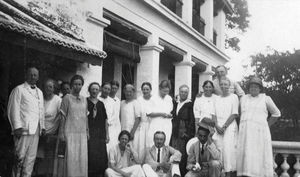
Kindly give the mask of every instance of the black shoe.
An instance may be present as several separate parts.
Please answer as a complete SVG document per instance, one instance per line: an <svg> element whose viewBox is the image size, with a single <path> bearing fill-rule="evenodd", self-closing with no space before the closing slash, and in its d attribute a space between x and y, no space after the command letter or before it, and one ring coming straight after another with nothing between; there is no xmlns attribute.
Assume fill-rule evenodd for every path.
<svg viewBox="0 0 300 177"><path fill-rule="evenodd" d="M173 177L182 177L180 175L176 174L174 174Z"/></svg>

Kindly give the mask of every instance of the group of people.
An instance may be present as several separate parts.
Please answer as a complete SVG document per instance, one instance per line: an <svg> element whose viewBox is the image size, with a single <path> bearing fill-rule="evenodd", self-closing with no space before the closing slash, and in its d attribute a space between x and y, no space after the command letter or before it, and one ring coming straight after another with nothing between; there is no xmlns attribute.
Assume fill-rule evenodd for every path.
<svg viewBox="0 0 300 177"><path fill-rule="evenodd" d="M166 176L175 177L184 176L189 177L250 176L264 176L269 177L273 176L273 164L271 140L269 125L273 124L280 115L280 112L270 97L262 93L263 89L262 80L256 76L249 80L248 88L249 94L245 94L239 85L226 77L227 69L222 65L217 68L217 78L213 81L208 80L203 83L203 93L198 95L193 103L189 98L189 87L185 85L180 86L178 98L174 100L169 94L171 87L169 81L163 80L159 85L159 95L151 95L152 85L148 82L144 82L141 86L142 96L135 98L135 87L130 84L125 85L123 92L125 99L121 101L116 95L120 85L117 81L105 82L101 85L96 82L90 83L88 89L90 96L86 98L80 95L84 80L82 76L78 75L72 76L69 86L61 87L67 92L61 98L54 93L55 81L51 79L45 80L43 92L35 86L38 79L38 70L33 67L28 68L25 82L14 89L9 97L8 110L8 117L10 122L15 143L15 160L12 174L17 177L22 176L31 176L36 158L37 152L43 152L44 158L41 163L45 163L47 176L83 177L103 176L112 177L156 177Z"/></svg>

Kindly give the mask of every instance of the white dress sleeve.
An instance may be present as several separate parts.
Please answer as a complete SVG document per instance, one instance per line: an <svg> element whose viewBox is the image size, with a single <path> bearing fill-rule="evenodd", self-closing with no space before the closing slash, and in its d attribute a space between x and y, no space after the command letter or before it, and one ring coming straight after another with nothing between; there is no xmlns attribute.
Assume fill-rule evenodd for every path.
<svg viewBox="0 0 300 177"><path fill-rule="evenodd" d="M270 96L266 96L266 103L267 109L271 114L272 117L280 117L281 115L280 111L279 110L273 101Z"/></svg>
<svg viewBox="0 0 300 177"><path fill-rule="evenodd" d="M200 112L200 98L196 98L194 103L193 110L195 119L196 118L200 119L200 115L201 117Z"/></svg>
<svg viewBox="0 0 300 177"><path fill-rule="evenodd" d="M232 114L238 114L239 100L237 95L236 94L232 94Z"/></svg>

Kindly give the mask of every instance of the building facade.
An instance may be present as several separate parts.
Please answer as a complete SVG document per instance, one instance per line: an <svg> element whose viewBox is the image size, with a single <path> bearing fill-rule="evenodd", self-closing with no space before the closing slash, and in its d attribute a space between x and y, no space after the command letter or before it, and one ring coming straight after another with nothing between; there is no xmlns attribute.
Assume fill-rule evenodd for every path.
<svg viewBox="0 0 300 177"><path fill-rule="evenodd" d="M153 93L157 93L158 89L158 85L160 81L166 79L170 80L173 87L171 91L172 96L178 94L178 89L180 85L185 84L192 88L192 96L201 91L203 82L208 79L211 79L213 74L213 68L221 64L225 64L230 58L224 53L225 41L225 19L227 13L232 13L232 10L227 1L223 0L102 0L97 6L100 17L109 21L103 29L103 50L107 52L107 58L103 60L102 73L102 81L106 81L114 79L122 83L122 87L127 83L131 83L135 85L139 95L142 82L149 81L153 86Z"/></svg>

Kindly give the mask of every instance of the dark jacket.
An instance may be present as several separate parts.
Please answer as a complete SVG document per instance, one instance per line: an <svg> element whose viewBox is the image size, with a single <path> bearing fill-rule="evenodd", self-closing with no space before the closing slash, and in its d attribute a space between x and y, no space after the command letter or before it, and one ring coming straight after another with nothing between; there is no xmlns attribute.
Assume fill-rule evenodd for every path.
<svg viewBox="0 0 300 177"><path fill-rule="evenodd" d="M184 121L185 125L185 129L184 132L188 135L187 139L189 139L195 136L195 120L193 110L193 102L189 101L190 102L186 102L180 109L176 115L176 112L178 103L176 102L174 102L174 104L172 114L173 115L172 124L173 128L172 129L172 136L177 138L181 136L180 130L179 125L180 127L180 121Z"/></svg>

